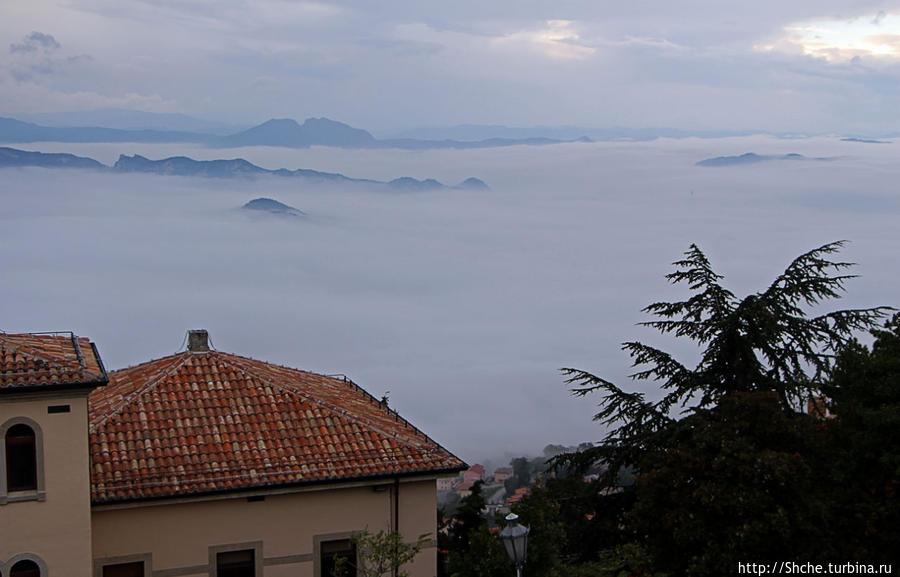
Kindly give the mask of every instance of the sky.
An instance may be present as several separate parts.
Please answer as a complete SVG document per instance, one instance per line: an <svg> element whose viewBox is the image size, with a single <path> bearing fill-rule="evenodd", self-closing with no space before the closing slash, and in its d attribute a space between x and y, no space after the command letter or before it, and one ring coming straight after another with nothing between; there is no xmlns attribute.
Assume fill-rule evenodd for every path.
<svg viewBox="0 0 900 577"><path fill-rule="evenodd" d="M386 136L416 127L473 124L518 126L661 127L709 131L767 131L781 135L433 151L248 148L227 150L168 144L22 144L18 148L89 155L111 165L119 154L247 159L265 168L309 168L386 181L403 175L457 183L472 175L488 181L492 190L394 194L362 188L319 188L277 179L209 180L27 169L0 171L0 331L71 330L94 339L110 369L176 352L189 328L207 328L218 349L325 373L345 373L376 396L386 394L401 413L467 461L504 454L538 453L548 443L575 444L603 437L592 417L595 401L570 397L558 368L579 367L626 382L630 360L618 349L624 340L652 340L639 310L651 302L679 296L663 277L691 242L705 248L738 294L760 290L799 253L835 240L849 239L845 257L861 264L844 305L897 305L898 144L847 143L829 135L900 134L900 1L832 0L729 2L699 0L610 2L563 0L320 2L284 0L18 0L0 2L0 117L116 108L183 115L244 127L273 118L329 117ZM828 161L786 161L723 169L696 167L703 158L748 152L829 157ZM301 221L247 216L236 208L258 196L270 196L308 213ZM655 342L689 357L697 352L681 342Z"/></svg>
<svg viewBox="0 0 900 577"><path fill-rule="evenodd" d="M858 263L843 299L827 307L900 306L897 297L900 200L897 196L899 142L873 144L823 137L798 139L755 137L590 143L434 151L254 148L208 149L192 145L43 143L19 148L72 152L112 164L120 152L158 158L181 153L199 159L243 157L265 168L308 167L382 181L406 175L455 183L474 175L490 184L490 191L391 192L365 187L314 186L290 179L210 179L43 169L2 169L3 209L0 214L0 329L9 332L70 330L94 340L108 369L120 368L181 351L187 329L206 328L216 349L326 374L345 374L378 398L387 393L391 407L467 462L540 454L545 445L599 440L605 431L591 420L599 398L572 398L559 371L562 366L584 369L651 396L659 394L654 383L629 383L630 361L619 343L636 339L671 351L689 365L698 353L690 344L663 337L637 324L650 319L640 310L650 303L687 296L663 278L692 242L698 244L738 297L765 289L796 255L835 240L850 240L838 258ZM700 159L751 152L762 154L800 153L810 159L721 168L695 166ZM245 213L238 207L260 195L273 198L308 213L299 219Z"/></svg>
<svg viewBox="0 0 900 577"><path fill-rule="evenodd" d="M900 130L900 0L759 0L752 2L698 0L610 2L513 0L434 2L387 0L381 2L265 0L31 0L0 2L0 115L120 108L184 114L247 126L274 117L306 118L324 116L383 133L419 126L474 124L669 127L696 130L763 130L780 132L875 134Z"/></svg>

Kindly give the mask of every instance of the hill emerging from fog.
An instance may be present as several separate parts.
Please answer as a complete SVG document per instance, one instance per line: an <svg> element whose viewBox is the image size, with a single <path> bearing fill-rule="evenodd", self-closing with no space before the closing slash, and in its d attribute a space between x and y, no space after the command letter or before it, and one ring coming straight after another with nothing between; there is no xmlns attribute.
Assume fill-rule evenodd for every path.
<svg viewBox="0 0 900 577"><path fill-rule="evenodd" d="M400 138L390 139L377 139L368 131L326 118L308 118L302 124L292 119L271 119L259 125L233 134L223 135L216 133L196 131L197 123L187 121L178 125L177 116L151 125L157 127L148 129L128 129L97 126L46 126L11 118L0 117L0 143L62 142L85 143L120 142L149 143L197 143L216 148L228 148L250 146L269 146L293 148L321 146L356 149L389 148L412 150L486 148L526 145L544 145L591 140L583 136L568 139L550 138L543 136L528 136L519 138L495 137L473 140Z"/></svg>
<svg viewBox="0 0 900 577"><path fill-rule="evenodd" d="M49 168L82 168L100 170L108 167L93 159L66 153L45 153L30 151L25 151L12 148L0 147L0 167L16 167L29 166Z"/></svg>
<svg viewBox="0 0 900 577"><path fill-rule="evenodd" d="M750 165L774 161L826 161L833 160L833 157L809 157L796 153L790 153L782 155L762 155L751 152L733 156L722 156L705 159L695 163L699 166L710 167L720 167Z"/></svg>
<svg viewBox="0 0 900 577"><path fill-rule="evenodd" d="M262 124L236 134L224 137L214 144L218 146L231 147L254 146L259 145L303 148L315 145L355 148L373 148L378 141L368 132L343 123L324 118L308 118L302 125L291 119L272 119Z"/></svg>
<svg viewBox="0 0 900 577"><path fill-rule="evenodd" d="M241 208L244 210L272 214L280 216L299 217L307 214L291 206L270 198L265 197L261 197L252 200L244 204Z"/></svg>
<svg viewBox="0 0 900 577"><path fill-rule="evenodd" d="M268 175L280 177L301 178L309 182L323 183L379 185L395 190L414 191L442 190L447 189L484 190L489 188L487 184L471 176L452 188L432 178L421 180L406 176L397 178L388 182L369 179L351 178L339 173L322 172L310 169L290 169L283 168L272 170L257 166L242 158L232 159L198 160L183 156L152 160L139 155L120 155L116 163L110 167L90 158L63 153L45 153L5 147L0 147L0 168L18 167L77 168L118 173L143 173L195 177L218 178L254 177Z"/></svg>

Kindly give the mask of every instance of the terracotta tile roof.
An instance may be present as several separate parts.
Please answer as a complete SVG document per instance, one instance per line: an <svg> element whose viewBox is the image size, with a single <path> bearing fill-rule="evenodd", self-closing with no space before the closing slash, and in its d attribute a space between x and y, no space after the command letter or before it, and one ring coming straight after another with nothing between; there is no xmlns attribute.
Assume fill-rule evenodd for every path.
<svg viewBox="0 0 900 577"><path fill-rule="evenodd" d="M110 373L110 384L90 395L90 423L92 502L101 503L183 496L385 476L457 471L466 468L464 463L350 381L271 364L249 358L213 351L182 353Z"/></svg>
<svg viewBox="0 0 900 577"><path fill-rule="evenodd" d="M522 487L515 490L514 494L507 498L505 502L508 506L509 505L520 502L522 499L530 494L530 487Z"/></svg>
<svg viewBox="0 0 900 577"><path fill-rule="evenodd" d="M107 374L93 344L86 338L76 336L71 333L45 333L9 334L0 332L0 392L17 392L48 388L58 389L63 388L94 387L105 384L107 380Z"/></svg>

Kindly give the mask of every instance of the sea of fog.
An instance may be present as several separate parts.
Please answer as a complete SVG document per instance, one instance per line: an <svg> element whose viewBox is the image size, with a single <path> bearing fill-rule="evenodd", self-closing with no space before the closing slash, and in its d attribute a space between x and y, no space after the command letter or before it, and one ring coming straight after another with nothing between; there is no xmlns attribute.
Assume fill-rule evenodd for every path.
<svg viewBox="0 0 900 577"><path fill-rule="evenodd" d="M685 296L663 278L692 242L705 250L729 287L741 296L764 288L796 255L835 239L851 240L839 257L859 263L841 306L900 305L899 225L900 144L845 143L836 138L790 139L755 137L431 151L250 148L222 150L178 145L41 143L17 148L85 155L111 165L120 153L159 158L181 154L200 159L242 157L265 168L309 168L386 181L397 177L435 178L451 185L475 175L493 187L488 191L388 192L361 186L315 186L293 179L211 179L39 169L0 170L0 329L9 332L71 330L94 340L110 370L179 351L188 328L207 328L216 349L319 372L346 374L377 397L387 393L392 407L469 462L510 454L537 454L548 443L572 444L601 438L603 431L591 419L597 399L571 398L557 369L567 366L583 368L628 386L630 359L620 349L621 341L639 339L670 349L689 362L697 356L690 344L663 338L636 323L649 319L640 310L651 302ZM749 152L830 158L716 168L695 166L703 158ZM238 207L256 197L271 197L306 212L304 219L250 213ZM654 395L652 383L637 386Z"/></svg>

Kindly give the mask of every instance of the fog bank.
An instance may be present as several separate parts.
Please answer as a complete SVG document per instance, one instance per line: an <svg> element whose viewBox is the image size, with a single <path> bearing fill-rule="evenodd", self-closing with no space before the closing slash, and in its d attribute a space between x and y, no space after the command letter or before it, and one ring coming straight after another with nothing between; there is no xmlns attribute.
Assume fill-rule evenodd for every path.
<svg viewBox="0 0 900 577"><path fill-rule="evenodd" d="M39 169L0 170L4 202L0 220L0 329L10 332L68 330L93 338L110 370L176 352L188 328L207 328L217 349L318 372L346 374L376 396L389 392L390 406L469 462L510 451L536 453L547 443L573 444L603 436L591 419L596 399L571 399L556 369L574 365L624 384L631 360L618 347L623 340L642 339L691 356L691 346L664 339L634 324L647 319L639 310L651 302L684 296L662 278L691 243L698 243L737 295L763 289L797 254L836 239L852 240L839 258L860 263L841 306L897 305L898 265L898 144L849 143L827 138L795 140L752 138L584 144L455 151L425 151L249 148L225 150L154 145L80 145L51 143L18 148L85 155L110 164L121 152L157 158L180 154L202 159L242 157L265 168L308 168L385 181L405 175L454 183L473 175L491 184L491 191L383 192L361 187L316 187L285 179L203 179ZM705 168L694 164L705 158L746 152L836 157L830 161L774 161L752 166ZM270 197L308 213L303 219L251 214L237 208L256 197Z"/></svg>

